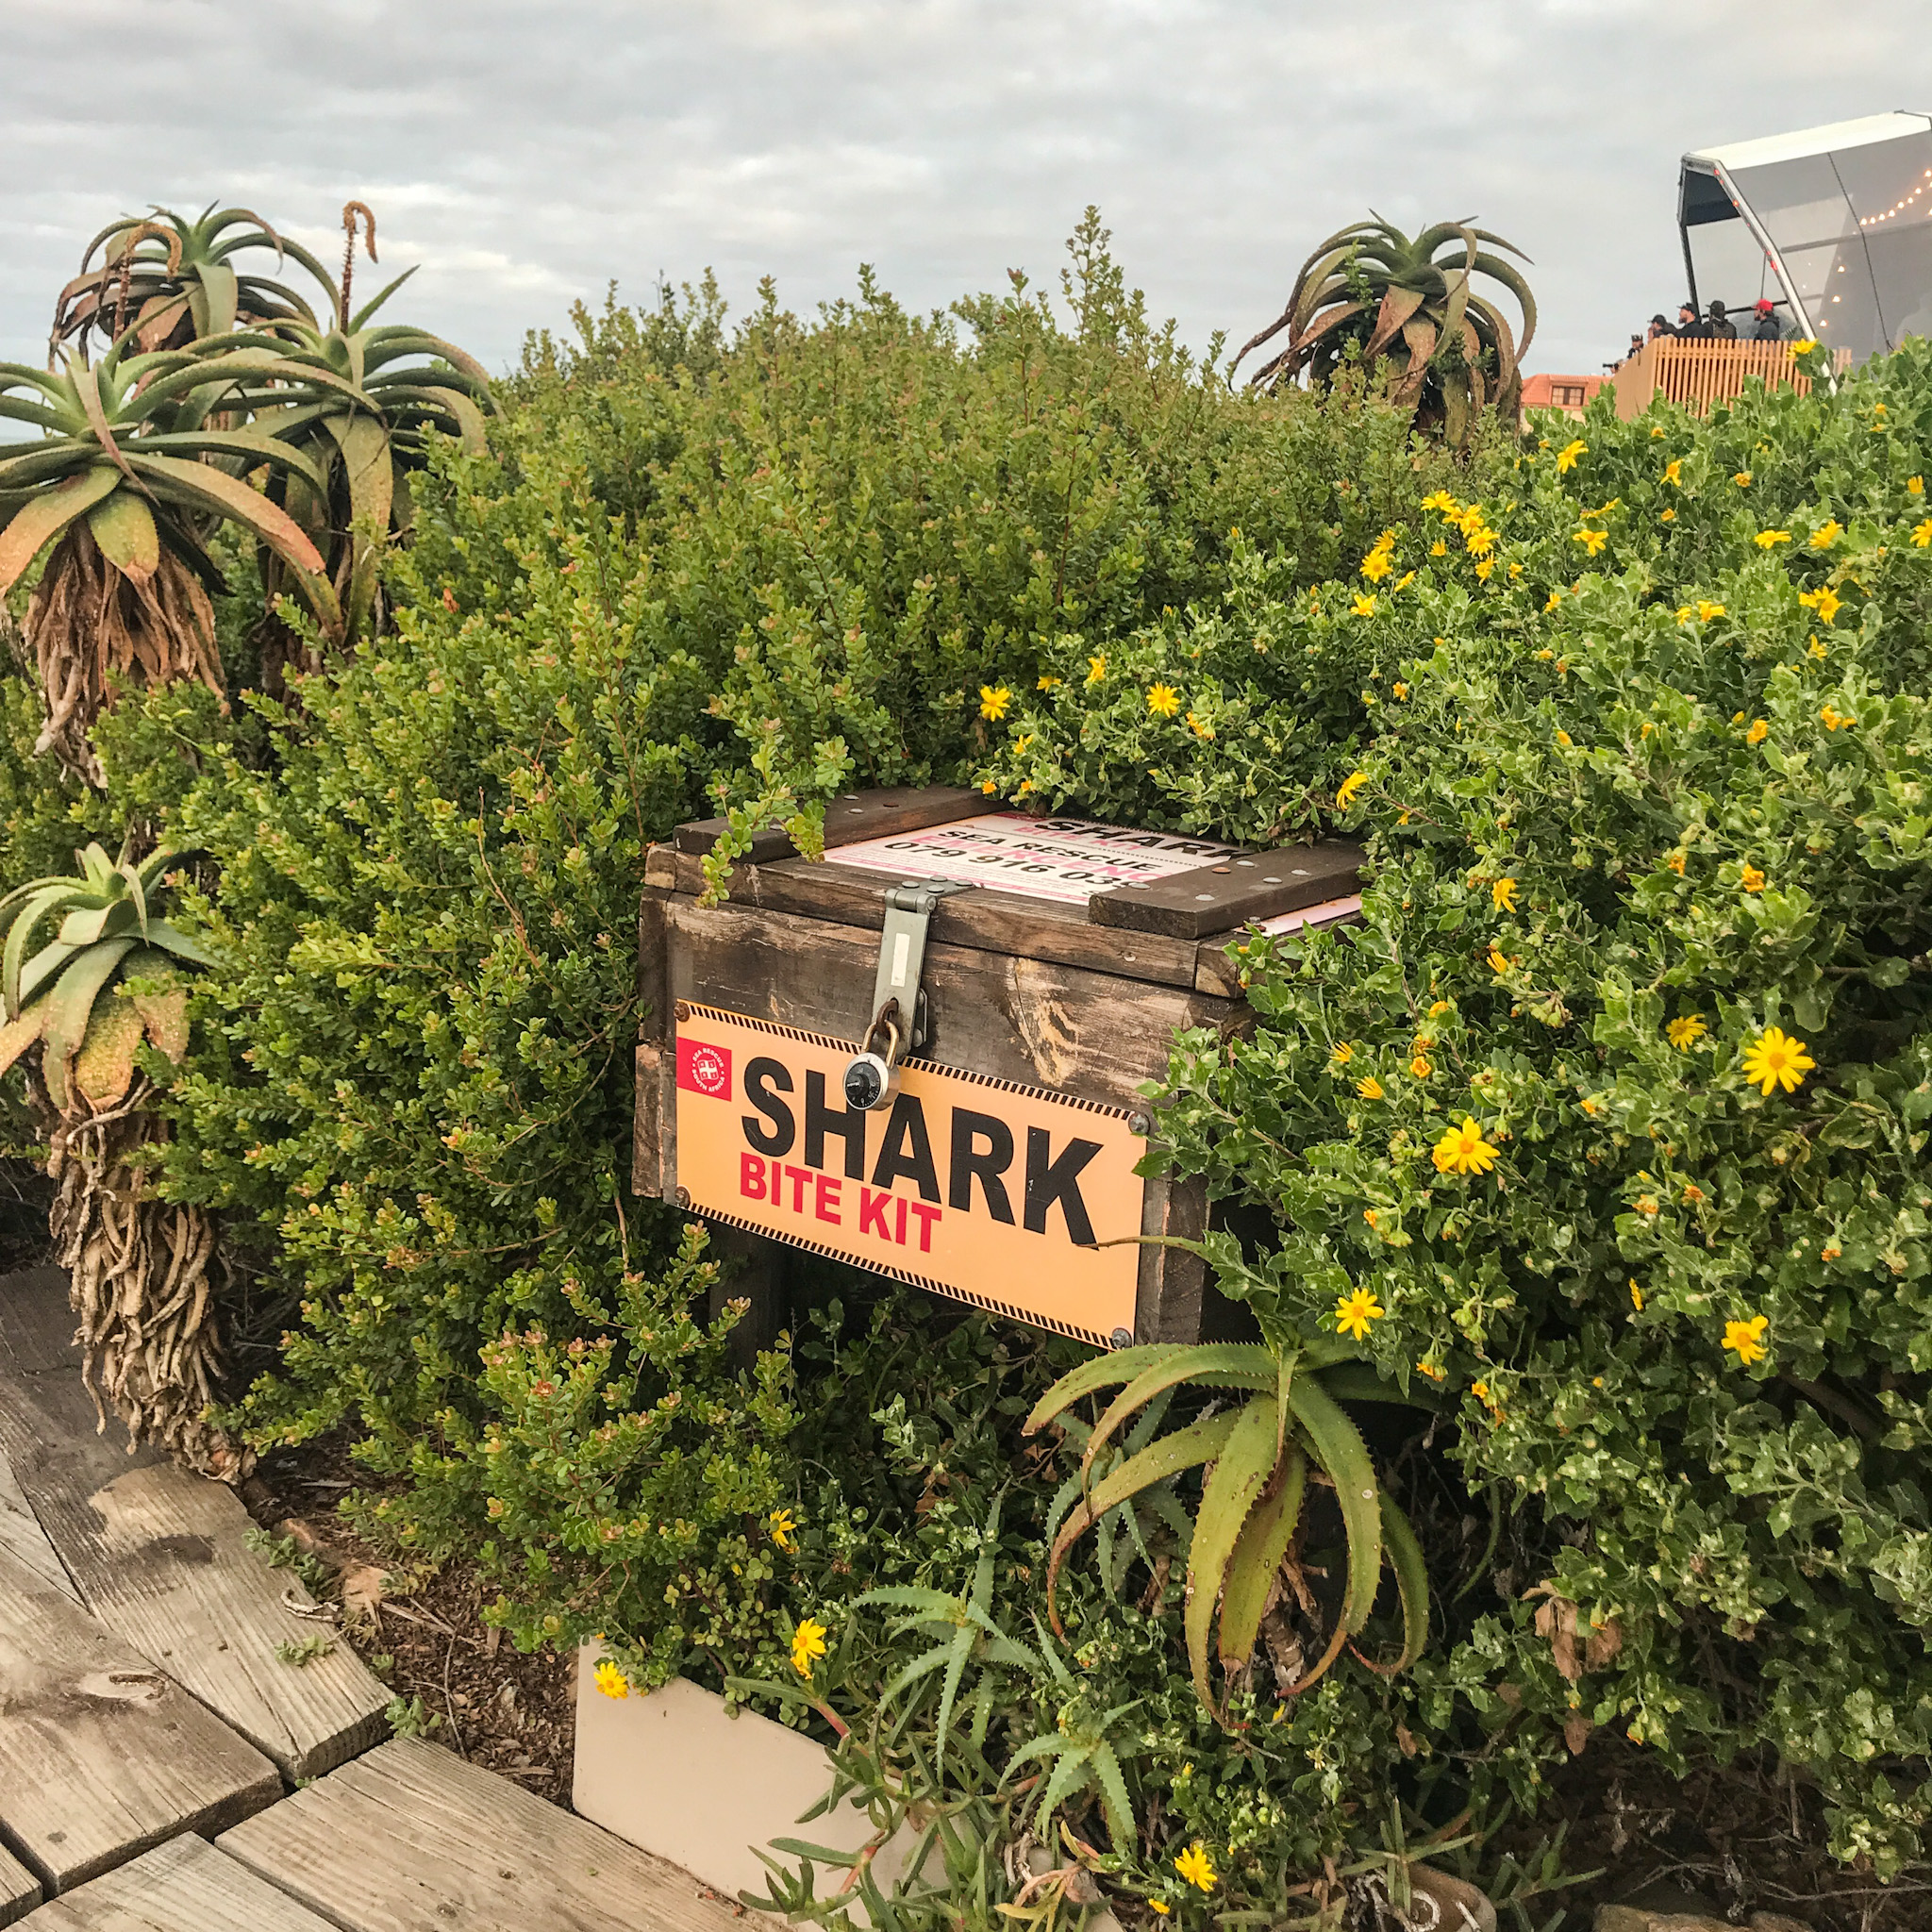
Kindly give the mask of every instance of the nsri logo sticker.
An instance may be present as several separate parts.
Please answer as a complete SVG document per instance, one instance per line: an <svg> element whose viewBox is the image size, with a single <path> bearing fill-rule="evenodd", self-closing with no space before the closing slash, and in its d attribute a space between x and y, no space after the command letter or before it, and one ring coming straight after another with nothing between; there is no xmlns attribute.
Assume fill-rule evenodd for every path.
<svg viewBox="0 0 1932 1932"><path fill-rule="evenodd" d="M731 1097L732 1049L705 1041L680 1038L677 1044L677 1083L680 1090L728 1102Z"/></svg>
<svg viewBox="0 0 1932 1932"><path fill-rule="evenodd" d="M708 1008L686 1006L677 1032L676 1183L692 1208L748 1228L1101 1341L1134 1325L1144 1182L1134 1171L1147 1146L1128 1126L1126 1111L908 1061L890 1104L867 1112L846 1107L841 1083L853 1045Z"/></svg>

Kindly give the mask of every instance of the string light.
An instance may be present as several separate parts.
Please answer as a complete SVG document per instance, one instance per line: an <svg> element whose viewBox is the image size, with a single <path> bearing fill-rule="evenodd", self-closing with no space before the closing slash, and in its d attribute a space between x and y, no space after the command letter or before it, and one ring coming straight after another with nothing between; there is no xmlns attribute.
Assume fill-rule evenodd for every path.
<svg viewBox="0 0 1932 1932"><path fill-rule="evenodd" d="M1880 214L1859 218L1860 228L1868 227L1888 221L1907 210L1927 190L1928 184L1932 184L1932 168L1927 168L1921 184L1901 199L1890 209Z"/></svg>

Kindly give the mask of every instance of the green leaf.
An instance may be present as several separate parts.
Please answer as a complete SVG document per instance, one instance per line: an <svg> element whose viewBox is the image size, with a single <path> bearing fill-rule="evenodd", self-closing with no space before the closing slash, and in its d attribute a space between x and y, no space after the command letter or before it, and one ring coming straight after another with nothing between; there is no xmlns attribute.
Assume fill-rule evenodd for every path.
<svg viewBox="0 0 1932 1932"><path fill-rule="evenodd" d="M1158 1363L1184 1351L1184 1344L1145 1344L1096 1356L1061 1377L1042 1395L1023 1424L1023 1433L1032 1434L1078 1400L1103 1388L1128 1382Z"/></svg>
<svg viewBox="0 0 1932 1932"><path fill-rule="evenodd" d="M1186 1469L1205 1463L1221 1454L1240 1416L1235 1411L1201 1420L1166 1437L1131 1458L1106 1477L1062 1527L1051 1552L1047 1582L1047 1603L1050 1619L1054 1614L1054 1593L1058 1570L1066 1554L1080 1534L1118 1503L1154 1483Z"/></svg>
<svg viewBox="0 0 1932 1932"><path fill-rule="evenodd" d="M213 968L221 967L225 963L220 957L204 947L200 942L164 920L150 920L147 934L148 942L193 964Z"/></svg>
<svg viewBox="0 0 1932 1932"><path fill-rule="evenodd" d="M1200 1383L1207 1386L1238 1388L1257 1391L1274 1389L1277 1374L1275 1360L1266 1348L1257 1344L1211 1344L1185 1347L1135 1376L1109 1406L1095 1425L1081 1461L1083 1481L1095 1457L1132 1413L1155 1396L1182 1383Z"/></svg>
<svg viewBox="0 0 1932 1932"><path fill-rule="evenodd" d="M1134 1816L1118 1757L1111 1744L1104 1740L1094 1747L1091 1759L1115 1851L1129 1856L1136 1848L1138 1837Z"/></svg>
<svg viewBox="0 0 1932 1932"><path fill-rule="evenodd" d="M116 490L122 479L108 464L96 463L83 473L29 498L0 531L0 595L8 591L47 544L75 520Z"/></svg>
<svg viewBox="0 0 1932 1932"><path fill-rule="evenodd" d="M1251 1657L1271 1589L1298 1523L1305 1493L1307 1460L1297 1444L1290 1441L1282 1450L1275 1479L1252 1510L1230 1559L1224 1587L1219 1633L1219 1657L1224 1669L1238 1668Z"/></svg>
<svg viewBox="0 0 1932 1932"><path fill-rule="evenodd" d="M42 1069L53 1105L64 1111L71 1106L67 1071L87 1029L96 998L136 942L131 937L105 941L82 950L69 964L47 997L49 1011L43 1036Z"/></svg>
<svg viewBox="0 0 1932 1932"><path fill-rule="evenodd" d="M1208 1473L1196 1520L1190 1563L1184 1627L1193 1684L1204 1706L1212 1713L1220 1714L1208 1678L1208 1641L1225 1573L1245 1521L1277 1463L1275 1405L1272 1396L1257 1397L1241 1410L1223 1450Z"/></svg>
<svg viewBox="0 0 1932 1932"><path fill-rule="evenodd" d="M1340 1627L1350 1635L1359 1629L1370 1614L1379 1584L1382 1546L1377 1484L1365 1444L1351 1420L1314 1377L1297 1377L1291 1391L1291 1405L1320 1462L1333 1483L1348 1536L1349 1574Z"/></svg>
<svg viewBox="0 0 1932 1932"><path fill-rule="evenodd" d="M1414 1530L1402 1511L1385 1492L1381 1499L1381 1516L1385 1545L1396 1580L1403 1616L1404 1637L1402 1653L1391 1666L1370 1665L1388 1675L1407 1668L1421 1654L1426 1642L1429 1618L1429 1591L1425 1558Z"/></svg>
<svg viewBox="0 0 1932 1932"><path fill-rule="evenodd" d="M45 886L30 896L10 924L4 950L0 954L0 993L4 993L5 1013L8 1020L18 1015L22 1006L22 969L27 946L35 931L46 916L76 895L76 882L69 881Z"/></svg>
<svg viewBox="0 0 1932 1932"><path fill-rule="evenodd" d="M131 490L115 490L88 512L89 529L107 560L137 585L144 585L152 579L159 563L159 538L150 507Z"/></svg>

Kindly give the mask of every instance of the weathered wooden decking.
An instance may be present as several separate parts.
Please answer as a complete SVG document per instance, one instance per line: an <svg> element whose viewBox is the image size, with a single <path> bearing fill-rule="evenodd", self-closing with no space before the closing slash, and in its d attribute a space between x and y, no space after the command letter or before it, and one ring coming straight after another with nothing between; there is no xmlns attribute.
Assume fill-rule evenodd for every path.
<svg viewBox="0 0 1932 1932"><path fill-rule="evenodd" d="M458 1923L475 1932L723 1932L740 1917L686 1874L431 1743L383 1738L388 1692L345 1645L303 1666L281 1661L275 1646L317 1630L307 1591L245 1547L246 1513L231 1491L100 1434L78 1374L63 1277L46 1269L0 1278L0 1924L59 1932L440 1932Z"/></svg>

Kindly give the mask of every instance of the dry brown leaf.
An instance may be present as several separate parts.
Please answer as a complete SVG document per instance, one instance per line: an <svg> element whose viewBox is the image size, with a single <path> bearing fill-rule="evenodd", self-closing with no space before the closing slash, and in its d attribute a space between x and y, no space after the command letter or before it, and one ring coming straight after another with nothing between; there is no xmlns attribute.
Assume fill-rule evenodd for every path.
<svg viewBox="0 0 1932 1932"><path fill-rule="evenodd" d="M1578 1606L1544 1586L1538 1587L1547 1592L1535 1614L1534 1628L1550 1643L1554 1665L1568 1683L1574 1684L1587 1673L1603 1669L1620 1654L1624 1642L1620 1620L1612 1616L1600 1624L1580 1625Z"/></svg>
<svg viewBox="0 0 1932 1932"><path fill-rule="evenodd" d="M1579 1713L1573 1713L1566 1721L1563 1727L1565 1741L1573 1757L1582 1755L1594 1725Z"/></svg>
<svg viewBox="0 0 1932 1932"><path fill-rule="evenodd" d="M41 1037L49 1010L49 999L43 994L22 1011L15 1019L0 1026L0 1074L4 1074Z"/></svg>
<svg viewBox="0 0 1932 1932"><path fill-rule="evenodd" d="M384 1599L385 1573L378 1565L352 1563L341 1573L341 1595L344 1614L351 1623L365 1623L379 1628L381 1608Z"/></svg>

